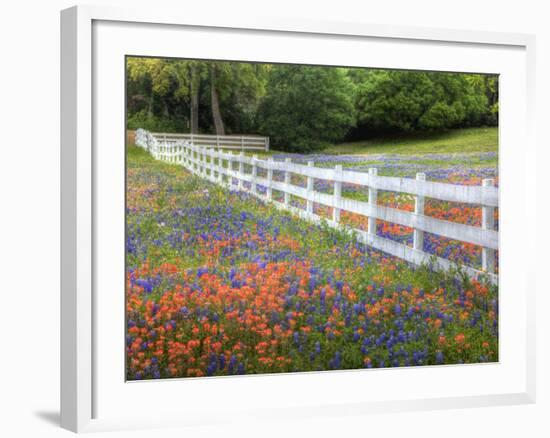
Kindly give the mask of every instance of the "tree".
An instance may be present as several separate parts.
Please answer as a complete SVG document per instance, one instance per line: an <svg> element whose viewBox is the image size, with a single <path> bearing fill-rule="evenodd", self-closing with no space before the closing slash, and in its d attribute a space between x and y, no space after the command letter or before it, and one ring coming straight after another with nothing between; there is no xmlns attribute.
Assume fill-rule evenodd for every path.
<svg viewBox="0 0 550 438"><path fill-rule="evenodd" d="M255 121L260 100L265 93L268 66L260 64L232 62L151 58L128 58L127 69L128 89L128 109L130 118L137 124L157 127L151 129L159 129L168 125L178 126L180 132L189 128L191 133L199 133L199 123L206 132L212 127L216 133L223 135L226 131L233 132L240 129L242 133L255 129Z"/></svg>
<svg viewBox="0 0 550 438"><path fill-rule="evenodd" d="M473 75L448 73L380 70L369 70L363 76L357 90L358 123L374 131L396 131L437 130L465 126L480 125L487 108L487 96L478 90L472 80Z"/></svg>
<svg viewBox="0 0 550 438"><path fill-rule="evenodd" d="M232 134L237 133L246 134L259 133L270 136L272 147L291 151L304 152L320 148L324 145L349 139L360 140L378 134L498 124L498 76L493 75L384 70L357 68L317 67L297 65L280 65L238 62L129 57L127 64L127 97L128 125L130 129L140 127L155 131Z"/></svg>
<svg viewBox="0 0 550 438"><path fill-rule="evenodd" d="M187 61L173 60L158 58L145 58L129 57L127 63L127 76L134 88L138 88L147 102L147 119L154 120L157 114L165 123L176 113L182 113L178 110L189 98L189 92L191 80L190 75L190 66ZM184 112L179 125L183 126L187 124L188 118ZM160 108L156 112L155 104Z"/></svg>
<svg viewBox="0 0 550 438"><path fill-rule="evenodd" d="M260 129L263 134L270 136L271 144L280 150L305 152L321 148L326 143L342 140L349 129L355 122L353 101L354 87L347 75L346 69L289 65L279 65L272 68L267 85L267 92L259 108Z"/></svg>
<svg viewBox="0 0 550 438"><path fill-rule="evenodd" d="M217 74L217 67L213 62L210 66L210 78L211 98L211 102L212 116L215 128L216 135L225 135L224 125L220 110L218 93L217 89L218 85L216 76Z"/></svg>
<svg viewBox="0 0 550 438"><path fill-rule="evenodd" d="M202 63L197 61L187 61L188 65L189 79L190 112L190 132L194 134L199 132L199 96L202 76L204 69Z"/></svg>
<svg viewBox="0 0 550 438"><path fill-rule="evenodd" d="M243 132L242 128L255 129L254 122L250 122L250 120L255 118L261 100L265 93L267 78L268 66L261 64L234 62L223 62L209 62L210 79L209 84L211 96L210 103L213 123L216 133L221 135L227 130L234 132L238 131ZM249 120L248 124L244 123L242 119Z"/></svg>

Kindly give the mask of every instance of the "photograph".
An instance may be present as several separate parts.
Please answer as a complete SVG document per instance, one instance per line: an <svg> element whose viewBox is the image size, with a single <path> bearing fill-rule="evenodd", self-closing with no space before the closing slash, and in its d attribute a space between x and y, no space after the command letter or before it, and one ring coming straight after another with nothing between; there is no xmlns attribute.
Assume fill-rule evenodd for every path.
<svg viewBox="0 0 550 438"><path fill-rule="evenodd" d="M158 379L355 370L428 366L458 366L499 362L499 76L488 74L218 60L125 56L126 147L125 152L125 334L126 381Z"/></svg>

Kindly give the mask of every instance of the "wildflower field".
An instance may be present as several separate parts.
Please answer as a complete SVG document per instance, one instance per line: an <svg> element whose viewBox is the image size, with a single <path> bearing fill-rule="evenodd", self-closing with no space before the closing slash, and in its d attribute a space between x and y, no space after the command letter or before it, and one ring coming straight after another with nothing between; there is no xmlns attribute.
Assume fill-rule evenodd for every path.
<svg viewBox="0 0 550 438"><path fill-rule="evenodd" d="M354 237L322 224L312 224L257 200L244 192L228 190L191 175L180 166L156 161L142 150L129 145L127 153L126 332L127 376L129 380L206 376L489 362L498 361L498 287L459 276L436 272L427 267L416 267L356 242ZM414 177L417 172L424 172L428 180L480 185L482 178L494 178L498 185L496 152L470 154L378 155L291 155L295 162L315 161L317 166L341 164L361 172L376 166L380 175ZM424 250L478 268L482 250L475 246L426 234ZM479 226L481 219L480 208L426 200L426 215ZM411 244L412 229L378 221L377 234ZM413 196L379 193L378 203L410 211L414 206ZM342 212L342 222L365 229L367 219ZM360 199L366 196L364 189L343 185L343 195ZM331 184L316 180L315 190L332 192ZM330 218L331 211L315 205L315 213ZM288 155L274 154L277 161ZM292 183L304 185L299 177Z"/></svg>

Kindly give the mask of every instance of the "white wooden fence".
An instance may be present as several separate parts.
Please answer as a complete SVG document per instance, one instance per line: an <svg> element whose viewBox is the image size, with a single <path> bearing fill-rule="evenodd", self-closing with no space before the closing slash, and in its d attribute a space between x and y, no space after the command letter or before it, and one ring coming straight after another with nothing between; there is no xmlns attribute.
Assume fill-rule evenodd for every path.
<svg viewBox="0 0 550 438"><path fill-rule="evenodd" d="M376 167L369 169L368 173L345 170L339 164L333 169L315 167L313 161L305 165L294 163L288 158L283 162L246 156L242 150L238 155L211 147L200 147L185 141L150 145L147 140L149 133L145 131L136 136L136 144L148 150L157 159L183 166L192 173L231 189L247 190L253 195L284 209L289 210L303 218L319 222L324 220L313 212L314 203L331 207L333 212L332 219L326 221L330 226L347 229L354 233L360 241L377 249L415 264L433 263L435 268L448 270L458 266L453 262L423 251L424 232L428 232L454 240L470 243L482 247L482 271L466 266L460 266L461 270L473 278L484 277L493 283L498 283L498 277L495 273L495 252L498 248L499 239L494 222L494 210L498 205L498 190L491 179L483 180L482 186L468 186L426 181L424 174L418 172L416 179L382 176L378 176ZM480 205L482 209L482 226L478 227L439 219L424 215L424 201L426 197L445 201ZM376 219L413 228L413 247L376 235ZM377 205L377 190L407 193L415 196L415 212ZM342 210L368 217L367 231L340 226L340 214ZM368 187L368 201L353 200L342 196L342 182ZM314 191L314 179L330 181L334 184L333 194ZM291 173L307 177L307 184L305 188L291 183ZM290 195L306 200L306 210L291 205ZM283 193L283 203L273 199L273 189ZM284 181L276 181L273 177L273 171L284 172ZM265 169L266 177L258 176L258 168ZM258 186L265 186L265 195L259 192ZM248 182L251 188L245 188L244 182ZM245 172L245 165L250 168L250 172Z"/></svg>
<svg viewBox="0 0 550 438"><path fill-rule="evenodd" d="M269 151L269 137L255 136L244 136L226 135L222 136L216 135L192 134L155 133L154 133L149 133L158 143L171 145L183 141L189 141L196 146L215 147L227 150L262 151ZM142 134L140 128L136 132L136 137Z"/></svg>

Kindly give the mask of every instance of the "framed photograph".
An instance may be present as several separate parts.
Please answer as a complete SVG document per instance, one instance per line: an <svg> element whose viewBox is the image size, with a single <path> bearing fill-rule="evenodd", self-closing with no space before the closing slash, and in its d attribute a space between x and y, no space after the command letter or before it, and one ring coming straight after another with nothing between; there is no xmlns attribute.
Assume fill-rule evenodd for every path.
<svg viewBox="0 0 550 438"><path fill-rule="evenodd" d="M532 133L534 82L534 36L356 24L264 20L228 22L176 12L142 11L80 6L62 11L61 47L62 57L62 219L61 424L75 432L213 423L251 418L274 418L527 403L534 402L534 268L525 255L532 252L536 236L534 143Z"/></svg>

